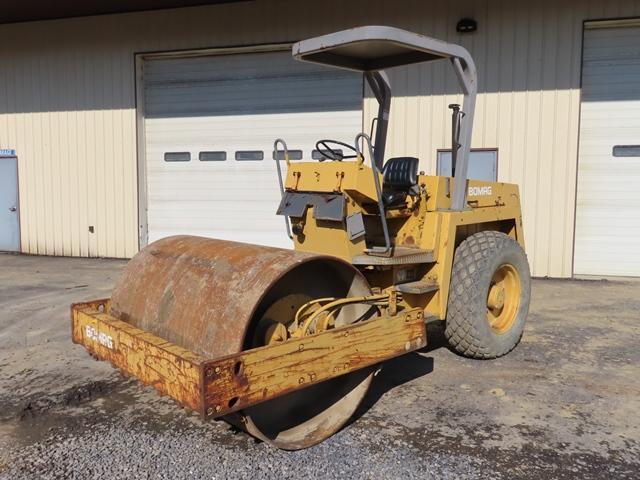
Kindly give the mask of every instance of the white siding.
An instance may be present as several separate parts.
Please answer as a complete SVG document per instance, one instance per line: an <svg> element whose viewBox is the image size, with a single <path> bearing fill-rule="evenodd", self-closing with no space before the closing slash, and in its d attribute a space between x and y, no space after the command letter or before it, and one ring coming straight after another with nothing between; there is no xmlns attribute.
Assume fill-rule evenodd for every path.
<svg viewBox="0 0 640 480"><path fill-rule="evenodd" d="M22 249L29 253L131 257L137 249L136 127L134 54L143 52L287 42L341 28L365 24L389 24L464 44L477 60L480 92L472 147L499 147L498 179L521 184L527 247L534 275L569 276L572 268L582 23L586 19L640 16L640 3L636 0L543 0L538 2L500 0L436 2L417 0L398 2L357 0L347 3L335 0L312 2L262 0L203 7L0 26L3 40L0 50L0 148L17 148L20 159ZM389 154L418 154L428 172L435 172L436 149L448 146L449 103L457 98L443 67L425 66L397 70L390 74L397 96L393 103ZM470 15L478 21L478 33L461 36L454 31L457 19ZM365 112L371 114L372 99L365 102ZM95 234L88 233L88 225L95 226Z"/></svg>

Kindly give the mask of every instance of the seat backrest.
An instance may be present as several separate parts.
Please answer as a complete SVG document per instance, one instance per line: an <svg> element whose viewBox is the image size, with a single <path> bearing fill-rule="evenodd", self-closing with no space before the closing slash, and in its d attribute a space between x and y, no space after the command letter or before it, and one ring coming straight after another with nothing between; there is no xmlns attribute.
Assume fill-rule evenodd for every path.
<svg viewBox="0 0 640 480"><path fill-rule="evenodd" d="M382 170L383 176L383 187L394 189L407 190L416 185L419 165L419 159L414 157L395 157L387 160Z"/></svg>

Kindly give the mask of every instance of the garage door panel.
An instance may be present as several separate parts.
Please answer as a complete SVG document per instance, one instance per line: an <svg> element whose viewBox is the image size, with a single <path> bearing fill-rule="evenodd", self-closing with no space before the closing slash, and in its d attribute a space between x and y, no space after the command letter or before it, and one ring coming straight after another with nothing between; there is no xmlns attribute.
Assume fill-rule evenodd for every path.
<svg viewBox="0 0 640 480"><path fill-rule="evenodd" d="M580 122L584 119L591 121L604 121L601 115L603 110L610 111L612 106L610 102L590 102L582 105L580 117ZM623 104L624 108L620 109L616 118L636 118L640 116L640 102L631 100Z"/></svg>
<svg viewBox="0 0 640 480"><path fill-rule="evenodd" d="M603 237L610 236L611 229L616 229L620 231L632 230L640 225L640 221L637 217L635 207L617 208L615 212L610 206L581 204L581 206L588 206L590 211L586 215L582 213L577 216L581 219L579 229L594 228L593 235ZM633 242L636 239L630 238ZM609 228L600 228L604 226Z"/></svg>
<svg viewBox="0 0 640 480"><path fill-rule="evenodd" d="M228 116L257 113L267 114L272 113L303 113L316 111L318 102L324 99L321 95L305 94L301 93L288 97L286 102L280 102L278 98L290 91L286 89L271 91L260 90L260 94L270 96L266 99L256 96L246 98L235 96L228 92L220 91L220 94L227 96L223 102L200 101L192 108L185 108L185 102L196 102L213 87L203 88L188 95L180 96L165 103L161 113L157 111L147 113L147 118L160 118L168 116L200 115L208 116L212 111L221 116ZM342 111L344 101L348 101L350 96L342 93L331 99L326 99L325 111ZM319 81L317 87L309 86L311 88L322 88ZM154 98L148 98L147 102L153 102ZM354 93L360 94L361 92L358 88Z"/></svg>
<svg viewBox="0 0 640 480"><path fill-rule="evenodd" d="M613 157L613 147L617 145L640 145L640 27L586 29L585 34L583 64L582 95L575 241L574 274L640 276L640 157Z"/></svg>
<svg viewBox="0 0 640 480"><path fill-rule="evenodd" d="M164 210L175 208L184 216L189 215L193 212L185 213L185 208L202 207L207 207L207 205L202 205L201 202L207 203L216 202L216 217L222 217L227 214L226 210L231 206L231 211L241 210L249 207L273 214L274 212L271 205L265 204L264 200L269 199L278 201L280 196L279 192L275 186L270 193L265 189L252 189L248 190L245 184L244 188L217 189L214 193L202 190L180 196L173 193L172 191L166 190L167 194L162 196L160 191L157 196L151 198L151 200ZM224 195L227 195L235 200L226 202L219 199ZM202 215L211 217L211 211L204 208ZM243 208L239 208L238 202L241 202Z"/></svg>
<svg viewBox="0 0 640 480"><path fill-rule="evenodd" d="M291 138L291 142L300 141L309 146L309 129L321 127L323 133L353 140L352 130L354 126L361 127L361 117L355 118L353 111L336 113L316 112L311 115L307 114L259 115L250 116L208 117L197 119L178 119L147 120L146 135L151 151L164 151L168 146L185 147L193 144L184 142L199 142L203 145L222 145L230 141L235 142L230 145L235 147L240 141L242 145L251 145L259 142L272 144L278 134ZM248 134L243 137L238 131L239 127ZM215 136L211 135L215 130Z"/></svg>
<svg viewBox="0 0 640 480"><path fill-rule="evenodd" d="M619 212L627 210L623 206L633 210L640 207L640 202L634 198L630 198L628 194L624 193L618 193L619 191L614 190L602 189L598 191L594 189L593 196L589 199L580 199L577 203L578 207L590 208L592 215L597 215L598 210L602 210L614 218L619 217ZM589 211L586 215L583 211L579 216L585 217L589 217ZM613 212L614 209L620 210L616 212ZM631 211L630 214L636 213Z"/></svg>
<svg viewBox="0 0 640 480"><path fill-rule="evenodd" d="M285 138L290 150L302 150L304 158L310 159L315 142L322 137L351 142L362 127L362 77L357 74L335 71L293 61L289 52L268 53L150 60L145 63L145 129L147 180L147 221L149 241L175 234L195 234L218 238L288 247L292 244L285 234L283 219L274 214L280 199L275 161L272 157L273 141L279 137ZM189 162L165 162L164 155L168 152L189 152ZM225 152L226 160L199 161L200 152ZM262 160L236 160L237 152L261 152Z"/></svg>
<svg viewBox="0 0 640 480"><path fill-rule="evenodd" d="M599 117L593 118L587 115L584 119L584 124L582 125L584 133L589 134L589 138L597 139L598 137L602 138L608 135L602 130L604 129L616 128L618 130L612 135L619 137L627 138L628 135L635 133L635 125L640 118L640 110L636 113L632 115L625 111L626 108L614 118L611 118L609 122ZM613 132L609 132L610 137Z"/></svg>
<svg viewBox="0 0 640 480"><path fill-rule="evenodd" d="M597 182L596 188L603 188L613 190L619 190L619 182L630 184L626 187L637 186L635 175L637 171L638 158L634 157L629 157L611 158L611 161L606 163L598 162L598 159L608 155L612 156L612 148L603 151L601 155L586 158L584 164L583 173L585 182L593 181ZM630 197L637 198L636 192L632 191L629 187L624 190ZM593 194L593 190L588 190L585 195ZM603 175L607 177L605 182L603 182ZM590 164L587 160L593 160Z"/></svg>
<svg viewBox="0 0 640 480"><path fill-rule="evenodd" d="M227 240L251 244L260 244L269 246L273 246L279 244L279 234L272 232L264 232L257 238L254 231L247 232L243 231L238 231L232 234L228 228L218 230L207 228L200 229L192 226L189 231L188 235L195 235L223 240ZM175 234L173 229L169 230L158 230L155 235L158 238L164 238ZM281 228L285 228L283 223Z"/></svg>
<svg viewBox="0 0 640 480"><path fill-rule="evenodd" d="M226 229L254 231L256 227L261 227L266 231L274 231L270 227L271 224L268 218L257 218L250 221L238 214L238 209L236 204L227 214L216 216L216 224L212 225L209 221L211 216L201 215L189 215L185 216L192 222L191 228L196 229L209 229L213 231L219 229ZM167 214L156 219L165 227L179 228L182 224L182 216ZM191 205L191 208L197 208L199 205ZM284 225L281 221L279 226Z"/></svg>
<svg viewBox="0 0 640 480"><path fill-rule="evenodd" d="M195 73L190 70L179 71L184 67L200 59L164 60L151 62L145 71L146 85L146 117L213 115L218 116L243 114L313 112L318 110L318 101L323 100L323 111L361 110L362 84L353 80L355 75L348 72L335 71L312 65L295 65L288 52L276 53L207 57L200 66L204 69ZM333 95L327 96L327 83L333 84L335 90ZM154 66L159 62L167 62L160 71ZM234 67L240 64L245 64L239 71ZM207 65L211 67L210 71L205 70ZM174 69L168 74L167 69ZM214 90L217 95L210 95Z"/></svg>

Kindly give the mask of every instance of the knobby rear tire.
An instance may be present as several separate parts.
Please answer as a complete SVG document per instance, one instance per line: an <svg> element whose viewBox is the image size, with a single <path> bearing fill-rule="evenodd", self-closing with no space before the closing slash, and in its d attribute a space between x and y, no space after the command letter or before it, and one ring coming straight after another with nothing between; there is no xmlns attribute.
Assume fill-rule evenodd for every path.
<svg viewBox="0 0 640 480"><path fill-rule="evenodd" d="M503 233L495 231L483 231L472 235L465 239L455 251L451 280L445 331L445 335L451 347L464 356L480 359L489 359L503 356L515 348L522 337L530 302L530 273L526 254L520 245L511 237ZM520 279L520 296L516 314L510 327L502 333L496 333L492 328L487 317L489 291L495 272L505 265L511 265L517 272Z"/></svg>

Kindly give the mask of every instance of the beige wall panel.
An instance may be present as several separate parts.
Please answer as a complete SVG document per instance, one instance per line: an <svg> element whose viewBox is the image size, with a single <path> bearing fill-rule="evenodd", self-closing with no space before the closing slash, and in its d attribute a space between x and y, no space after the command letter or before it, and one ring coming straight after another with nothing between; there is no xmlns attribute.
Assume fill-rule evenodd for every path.
<svg viewBox="0 0 640 480"><path fill-rule="evenodd" d="M0 46L0 148L15 148L19 154L22 248L24 252L57 255L131 257L138 249L135 83L134 59L135 53L286 42L357 24L391 24L460 43L469 48L479 67L479 93L473 148L499 148L499 180L521 184L528 255L535 275L571 276L572 263L582 23L586 19L640 16L640 3L635 0L548 1L504 0L433 2L416 0L395 2L330 0L322 2L274 1L261 0L214 6L0 26L4 40ZM398 69L390 73L396 96L392 106L389 155L419 155L424 170L435 173L437 148L449 148L450 113L447 104L460 101L453 76L443 64ZM464 16L474 17L479 25L478 33L461 36L455 32L455 21ZM365 100L365 130L376 110L370 97Z"/></svg>
<svg viewBox="0 0 640 480"><path fill-rule="evenodd" d="M624 17L640 15L640 3L631 1L603 2L555 2L546 0L542 2L452 2L430 18L448 19L437 26L430 21L419 31L463 44L470 50L479 68L479 96L472 144L474 148L499 148L499 180L521 184L528 255L535 275L563 277L570 276L572 269L573 235L579 106L580 64L583 20L605 17ZM396 131L406 128L415 130L407 136L420 139L418 149L424 170L435 172L436 149L449 147L450 116L447 105L461 98L452 94L453 77L440 66L416 67L413 75L421 79L422 91L430 91L433 96L419 98L419 117L399 99L392 105L390 154L413 154L415 150L410 140L403 146L403 136ZM453 29L456 20L465 15L478 19L479 31L476 35L458 36ZM407 99L419 94L404 79L405 72L401 69L392 73L391 78L395 91ZM364 113L370 117L375 111L372 104Z"/></svg>

